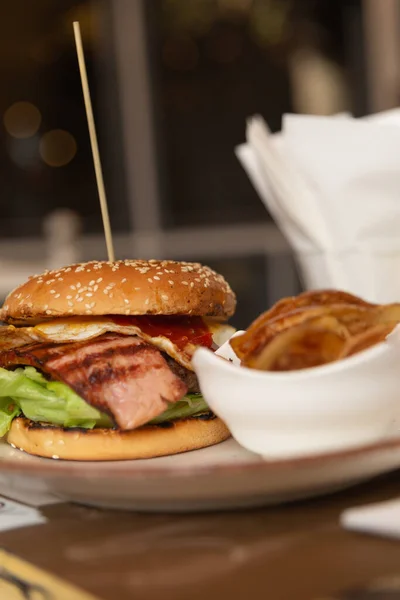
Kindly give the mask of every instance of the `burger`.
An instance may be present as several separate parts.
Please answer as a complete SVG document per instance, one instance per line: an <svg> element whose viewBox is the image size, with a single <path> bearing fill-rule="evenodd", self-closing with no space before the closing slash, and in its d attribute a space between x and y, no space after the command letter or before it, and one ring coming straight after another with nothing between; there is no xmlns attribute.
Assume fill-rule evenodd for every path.
<svg viewBox="0 0 400 600"><path fill-rule="evenodd" d="M215 350L235 332L226 322L233 314L236 304L235 295L223 277L207 267L196 263L150 260L125 260L112 262L95 261L73 265L35 275L8 295L0 313L0 387L0 435L12 446L38 456L71 460L115 460L148 458L179 453L212 445L227 439L230 434L224 423L211 412L201 394L191 362L192 354L199 345Z"/></svg>

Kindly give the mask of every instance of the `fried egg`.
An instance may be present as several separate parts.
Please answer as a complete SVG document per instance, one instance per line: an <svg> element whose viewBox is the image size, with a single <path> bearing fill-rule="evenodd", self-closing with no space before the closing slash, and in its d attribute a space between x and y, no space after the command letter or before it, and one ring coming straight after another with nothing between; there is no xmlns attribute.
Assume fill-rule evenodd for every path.
<svg viewBox="0 0 400 600"><path fill-rule="evenodd" d="M117 333L125 335L136 335L155 346L160 350L166 353L180 364L192 371L191 358L196 346L190 342L182 349L167 337L162 335L155 337L150 336L145 333L136 325L120 325L108 317L70 317L72 318L50 320L30 327L16 327L12 325L0 327L0 351L18 347L31 343L65 343L80 342L92 339L108 332ZM204 323L212 334L214 344L219 347L229 339L235 331L233 327L210 320L204 319Z"/></svg>

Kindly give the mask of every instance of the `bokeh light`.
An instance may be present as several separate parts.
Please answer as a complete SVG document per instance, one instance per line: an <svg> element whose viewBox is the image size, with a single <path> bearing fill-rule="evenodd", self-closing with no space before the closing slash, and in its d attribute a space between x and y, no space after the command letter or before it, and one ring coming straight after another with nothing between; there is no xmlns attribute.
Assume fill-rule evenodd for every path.
<svg viewBox="0 0 400 600"><path fill-rule="evenodd" d="M43 135L40 141L39 150L42 159L48 166L55 167L61 167L66 165L72 161L77 151L77 146L76 141L72 134L64 130L56 129L48 132Z"/></svg>
<svg viewBox="0 0 400 600"><path fill-rule="evenodd" d="M277 2L264 4L260 2L254 3L250 11L249 32L254 42L261 48L267 48L280 43L283 41L287 32L287 26L290 15L290 11L291 5L286 1Z"/></svg>
<svg viewBox="0 0 400 600"><path fill-rule="evenodd" d="M4 114L3 120L5 128L9 135L18 139L23 139L31 137L35 135L40 127L41 119L41 114L38 108L30 102L21 101L13 104L8 108Z"/></svg>

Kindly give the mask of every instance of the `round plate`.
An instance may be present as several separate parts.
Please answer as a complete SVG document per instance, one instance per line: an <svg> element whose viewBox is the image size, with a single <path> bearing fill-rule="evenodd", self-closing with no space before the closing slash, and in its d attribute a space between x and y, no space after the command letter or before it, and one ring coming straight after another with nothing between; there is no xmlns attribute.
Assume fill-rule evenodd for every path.
<svg viewBox="0 0 400 600"><path fill-rule="evenodd" d="M179 455L146 460L113 462L78 462L62 461L32 457L0 441L0 469L1 481L14 488L22 485L26 489L46 491L59 496L66 500L101 507L142 511L190 511L226 509L274 504L318 495L346 488L381 474L400 468L400 438L365 447L353 449L332 454L280 461L266 461L242 448L232 439L212 447Z"/></svg>

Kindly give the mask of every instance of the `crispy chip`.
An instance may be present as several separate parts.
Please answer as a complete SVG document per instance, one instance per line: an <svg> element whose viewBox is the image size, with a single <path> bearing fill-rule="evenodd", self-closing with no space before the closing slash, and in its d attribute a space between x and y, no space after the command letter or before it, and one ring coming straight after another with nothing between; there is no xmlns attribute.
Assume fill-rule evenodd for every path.
<svg viewBox="0 0 400 600"><path fill-rule="evenodd" d="M347 328L349 336L363 331L367 328L375 307L369 306L342 304L334 304L332 305L308 306L294 310L288 313L283 314L267 322L255 329L251 326L245 333L232 339L231 345L238 357L242 360L246 357L256 356L271 339L279 332L290 328L314 317L331 316L335 317Z"/></svg>
<svg viewBox="0 0 400 600"><path fill-rule="evenodd" d="M348 339L344 345L339 357L338 358L340 359L348 357L367 349L372 346L384 341L391 332L396 324L387 324L381 323L367 330L362 333Z"/></svg>
<svg viewBox="0 0 400 600"><path fill-rule="evenodd" d="M255 320L245 333L232 339L231 346L244 366L257 369L282 371L306 368L323 364L350 356L384 340L387 336L400 321L400 304L379 305L370 303L348 293L332 290L306 292L296 297L284 298Z"/></svg>
<svg viewBox="0 0 400 600"><path fill-rule="evenodd" d="M302 369L320 365L336 360L342 352L347 340L347 330L336 318L329 316L323 316L310 319L304 322L277 333L274 337L254 359L242 362L246 366L260 370L277 371L286 371Z"/></svg>
<svg viewBox="0 0 400 600"><path fill-rule="evenodd" d="M299 309L314 306L341 304L368 306L376 306L365 301L360 298L346 292L335 290L318 290L304 292L296 296L281 299L268 310L258 317L252 324L249 329L256 329L271 320L280 316Z"/></svg>

